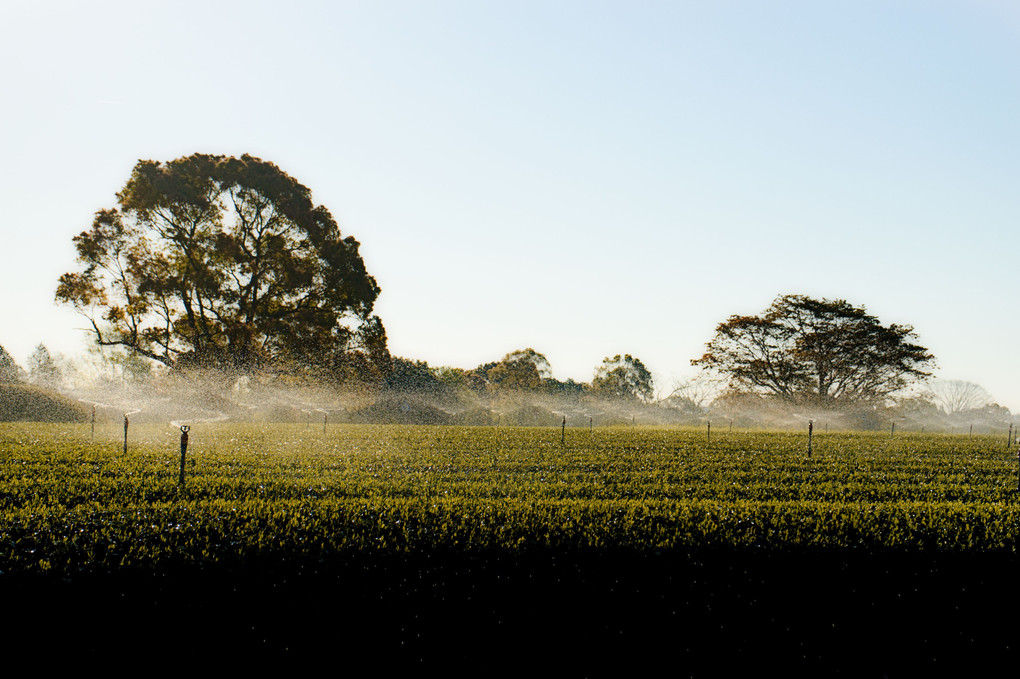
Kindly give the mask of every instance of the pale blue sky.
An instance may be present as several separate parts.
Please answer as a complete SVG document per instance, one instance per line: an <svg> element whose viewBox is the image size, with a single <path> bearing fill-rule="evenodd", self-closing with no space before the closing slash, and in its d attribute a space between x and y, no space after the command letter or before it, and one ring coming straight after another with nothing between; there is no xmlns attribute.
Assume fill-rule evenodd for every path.
<svg viewBox="0 0 1020 679"><path fill-rule="evenodd" d="M556 377L587 381L604 356L629 352L645 361L663 390L701 354L717 323L734 313L759 313L780 293L846 298L887 322L910 323L938 359L941 377L978 381L1003 404L1020 411L1020 311L1015 290L1020 237L1020 10L1012 2L861 2L258 2L3 2L0 6L0 206L0 341L23 365L36 343L71 355L83 351L82 321L52 303L57 276L76 267L70 238L90 225L95 210L111 206L138 158L166 160L196 152L260 155L300 180L361 244L366 263L384 290L377 305L395 354L468 368L528 345L548 355Z"/></svg>

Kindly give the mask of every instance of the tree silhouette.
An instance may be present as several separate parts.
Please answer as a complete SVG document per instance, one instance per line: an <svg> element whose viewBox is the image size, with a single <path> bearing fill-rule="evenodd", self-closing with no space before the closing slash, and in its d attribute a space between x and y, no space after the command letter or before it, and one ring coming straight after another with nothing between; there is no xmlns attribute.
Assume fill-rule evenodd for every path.
<svg viewBox="0 0 1020 679"><path fill-rule="evenodd" d="M818 300L798 295L779 296L761 316L732 316L718 327L703 356L691 363L728 378L731 387L780 397L789 401L808 400L830 406L880 400L912 383L929 377L934 358L925 348L914 343L916 336L911 326L893 324L885 327L862 307L855 307L843 300Z"/></svg>
<svg viewBox="0 0 1020 679"><path fill-rule="evenodd" d="M354 237L344 237L326 207L313 205L309 190L271 163L246 155L240 158L197 154L167 162L139 161L117 198L118 207L97 212L91 229L73 238L83 270L62 275L55 297L88 317L98 345L123 347L172 367L196 365L250 372L261 368L312 367L326 375L350 376L383 369L390 364L382 322L371 313L380 288L366 270Z"/></svg>

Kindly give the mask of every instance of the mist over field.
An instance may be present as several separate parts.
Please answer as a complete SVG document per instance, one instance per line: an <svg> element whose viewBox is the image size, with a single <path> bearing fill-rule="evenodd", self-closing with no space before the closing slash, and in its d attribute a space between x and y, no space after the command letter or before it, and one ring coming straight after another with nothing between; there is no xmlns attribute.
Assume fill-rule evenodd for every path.
<svg viewBox="0 0 1020 679"><path fill-rule="evenodd" d="M895 402L838 409L784 402L755 395L716 394L695 400L675 394L647 402L631 398L616 398L581 390L568 394L459 388L423 390L395 389L377 386L331 387L278 379L253 379L205 372L188 375L164 375L142 383L102 380L78 384L60 393L82 406L72 418L89 418L94 405L96 423L121 422L126 413L132 422L200 425L221 422L248 423L303 423L313 427L347 424L401 424L591 428L611 426L695 426L720 434L734 430L806 430L811 422L815 433L846 430L924 431L934 433L1005 433L1018 419L1005 408L978 399L969 407L950 412L935 402L932 392L918 392Z"/></svg>

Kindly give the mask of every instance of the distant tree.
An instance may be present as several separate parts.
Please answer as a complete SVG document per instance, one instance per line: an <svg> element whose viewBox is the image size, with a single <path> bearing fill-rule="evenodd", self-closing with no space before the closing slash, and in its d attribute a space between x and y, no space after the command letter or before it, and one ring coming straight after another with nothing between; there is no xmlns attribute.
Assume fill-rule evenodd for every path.
<svg viewBox="0 0 1020 679"><path fill-rule="evenodd" d="M435 373L425 361L413 360L394 356L391 368L385 382L387 388L398 391L426 394L435 394L443 390L443 385Z"/></svg>
<svg viewBox="0 0 1020 679"><path fill-rule="evenodd" d="M702 374L690 379L683 379L674 381L672 390L662 401L664 405L692 412L699 412L705 410L714 399L722 393L723 383L718 379L714 379L707 375Z"/></svg>
<svg viewBox="0 0 1020 679"><path fill-rule="evenodd" d="M630 399L637 399L646 401L652 398L653 391L651 374L640 360L628 354L622 356L618 354L612 358L606 357L601 365L596 369L592 384L592 391L601 395Z"/></svg>
<svg viewBox="0 0 1020 679"><path fill-rule="evenodd" d="M503 363L508 363L523 360L527 360L533 363L540 378L544 380L551 378L552 374L551 365L546 356L529 347L524 349L511 352L506 355L503 359Z"/></svg>
<svg viewBox="0 0 1020 679"><path fill-rule="evenodd" d="M444 390L455 392L461 390L467 390L478 393L484 393L487 385L487 380L483 372L478 372L482 366L473 370L466 370L459 368L447 366L441 366L434 369L436 376Z"/></svg>
<svg viewBox="0 0 1020 679"><path fill-rule="evenodd" d="M57 389L62 384L62 373L59 367L44 344L40 343L29 357L28 361L29 381L34 384L51 389Z"/></svg>
<svg viewBox="0 0 1020 679"><path fill-rule="evenodd" d="M991 422L1007 422L1011 420L1012 414L1009 409L996 403L988 403L971 411L978 415L986 421Z"/></svg>
<svg viewBox="0 0 1020 679"><path fill-rule="evenodd" d="M326 207L313 205L310 191L271 163L246 155L240 158L197 154L168 162L139 161L117 198L119 207L98 211L90 229L73 238L83 270L61 275L55 299L72 306L88 319L98 345L122 347L171 367L202 366L246 372L267 368L289 369L313 367L318 373L340 379L383 374L390 361L382 323L371 313L380 289L367 272L354 237L344 237Z"/></svg>
<svg viewBox="0 0 1020 679"><path fill-rule="evenodd" d="M17 364L4 347L0 346L0 383L15 383L20 381L22 370Z"/></svg>
<svg viewBox="0 0 1020 679"><path fill-rule="evenodd" d="M535 363L530 356L522 355L512 352L486 371L486 377L491 388L497 391L525 391L538 389L542 383L541 375Z"/></svg>
<svg viewBox="0 0 1020 679"><path fill-rule="evenodd" d="M980 386L972 382L957 380L949 380L935 379L928 386L934 403L946 414L954 414L979 408L992 402L992 397Z"/></svg>
<svg viewBox="0 0 1020 679"><path fill-rule="evenodd" d="M784 295L777 298L761 316L733 316L719 325L703 356L691 363L727 378L732 388L776 396L789 401L810 401L826 406L879 401L911 384L929 377L934 358L928 350L915 343L916 335L910 326L892 324L884 327L862 307L855 307L843 300L818 300L798 295Z"/></svg>
<svg viewBox="0 0 1020 679"><path fill-rule="evenodd" d="M565 396L576 396L584 393L590 389L590 385L570 379L562 381L550 377L543 381L543 390L550 394Z"/></svg>
<svg viewBox="0 0 1020 679"><path fill-rule="evenodd" d="M891 420L900 420L904 422L904 426L916 428L926 425L934 427L939 426L944 420L942 411L935 403L930 393L923 391L895 398L892 405L886 412Z"/></svg>

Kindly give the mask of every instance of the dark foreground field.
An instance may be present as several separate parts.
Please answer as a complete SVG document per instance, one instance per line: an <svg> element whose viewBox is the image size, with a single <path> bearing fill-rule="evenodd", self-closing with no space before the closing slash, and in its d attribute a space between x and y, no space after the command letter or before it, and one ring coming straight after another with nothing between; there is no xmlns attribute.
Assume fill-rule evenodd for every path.
<svg viewBox="0 0 1020 679"><path fill-rule="evenodd" d="M508 559L501 555L374 557L354 563L323 564L319 573L296 574L283 567L239 573L164 573L159 575L93 576L67 580L36 577L0 578L4 610L1 634L7 657L31 654L40 669L53 664L116 669L152 663L184 672L213 667L319 667L338 675L412 668L454 676L500 675L523 672L540 676L607 676L626 669L664 676L724 676L748 670L807 676L915 676L1010 667L1017 656L1017 562L1013 558L985 556L922 558L915 556L715 554L685 557L546 553Z"/></svg>
<svg viewBox="0 0 1020 679"><path fill-rule="evenodd" d="M303 426L222 425L193 428L186 485L179 486L178 431L165 426L134 430L128 451L111 433L44 425L0 426L0 647L8 663L25 658L34 670L61 668L110 674L282 669L351 676L387 676L394 668L428 676L907 676L978 675L1007 670L1017 659L1020 574L1016 545L1020 522L1015 456L995 437L840 435L817 437L810 458L799 434L740 433L708 440L698 431L632 428L566 432L539 429L346 426L323 431Z"/></svg>

